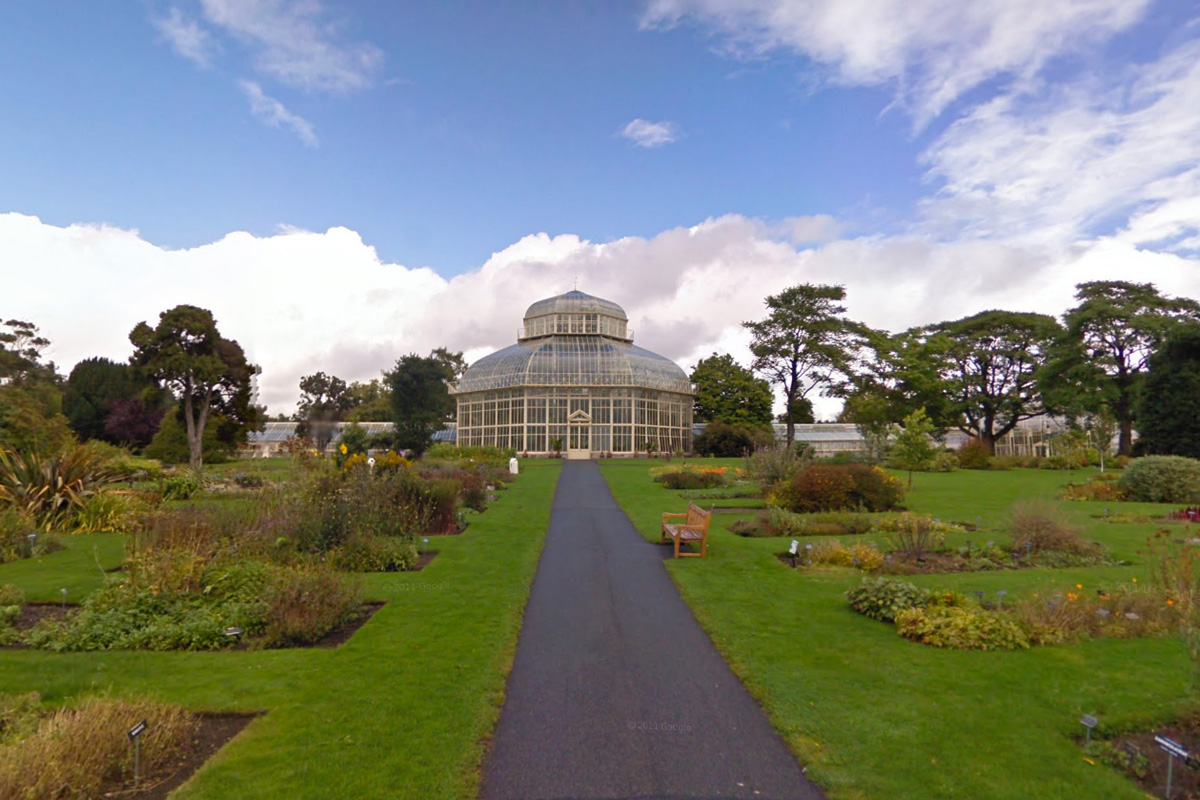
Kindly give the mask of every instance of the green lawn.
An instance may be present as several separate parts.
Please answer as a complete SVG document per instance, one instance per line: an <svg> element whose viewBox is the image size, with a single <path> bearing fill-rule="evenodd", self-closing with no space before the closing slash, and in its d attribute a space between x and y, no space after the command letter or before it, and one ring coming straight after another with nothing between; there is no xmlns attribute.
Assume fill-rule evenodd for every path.
<svg viewBox="0 0 1200 800"><path fill-rule="evenodd" d="M461 536L432 538L428 547L440 554L422 573L366 575L367 596L388 602L348 643L337 649L188 653L129 652L58 654L6 650L0 657L0 683L7 692L38 691L53 702L92 692L150 696L198 710L266 711L173 797L191 800L232 797L295 798L472 798L476 795L484 746L497 718L527 595L545 537L559 461L525 462L523 475ZM0 566L0 582L20 583L32 594L54 594L74 575L81 590L100 573L90 561L90 539L107 544L119 538L77 537L71 550L40 561Z"/></svg>
<svg viewBox="0 0 1200 800"><path fill-rule="evenodd" d="M900 639L892 627L851 612L842 594L859 580L850 570L793 571L775 559L787 540L741 538L726 529L739 515L724 514L714 518L708 560L668 561L667 568L699 620L815 779L835 798L1064 798L1142 798L1142 792L1115 771L1086 763L1072 737L1082 731L1077 721L1083 713L1095 713L1109 729L1151 724L1196 707L1195 669L1176 639L1096 640L1074 645L995 653L939 650ZM1082 476L1035 470L918 474L907 505L940 518L984 526L962 538L1005 540L1001 527L1007 506L1020 497L1052 497L1062 483ZM1117 557L1136 562L1129 566L1061 570L1040 569L921 577L915 581L927 586L953 586L965 592L1007 590L1011 595L1083 583L1088 589L1147 576L1136 550L1156 525L1104 523L1104 504L1072 503L1067 506L1086 528L1086 536L1107 543ZM610 461L601 465L613 494L646 538L657 541L660 512L683 510L687 501L651 482L647 470L655 461ZM1155 507L1121 504L1120 513L1154 511Z"/></svg>
<svg viewBox="0 0 1200 800"><path fill-rule="evenodd" d="M67 547L42 557L15 561L0 565L0 584L13 584L24 590L27 602L60 602L62 588L68 589L67 602L77 603L87 594L102 585L107 570L120 566L124 557L123 536L105 533L73 536L63 534L60 539Z"/></svg>

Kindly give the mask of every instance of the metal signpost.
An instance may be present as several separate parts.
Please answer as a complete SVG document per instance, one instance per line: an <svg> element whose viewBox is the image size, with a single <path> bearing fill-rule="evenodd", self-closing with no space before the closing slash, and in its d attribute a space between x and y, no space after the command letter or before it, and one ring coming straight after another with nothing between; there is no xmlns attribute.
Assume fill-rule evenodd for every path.
<svg viewBox="0 0 1200 800"><path fill-rule="evenodd" d="M137 784L140 779L140 738L147 728L147 722L143 720L132 727L127 734L129 738L134 745L134 783Z"/></svg>
<svg viewBox="0 0 1200 800"><path fill-rule="evenodd" d="M1090 742L1092 730L1098 725L1098 719L1092 715L1084 715L1079 722L1086 728L1086 741Z"/></svg>
<svg viewBox="0 0 1200 800"><path fill-rule="evenodd" d="M1186 764L1191 760L1191 755L1181 744L1165 737L1159 736L1155 736L1154 738L1159 747L1168 753L1169 758L1165 798L1170 799L1172 793L1173 773L1173 765L1176 757L1183 759Z"/></svg>

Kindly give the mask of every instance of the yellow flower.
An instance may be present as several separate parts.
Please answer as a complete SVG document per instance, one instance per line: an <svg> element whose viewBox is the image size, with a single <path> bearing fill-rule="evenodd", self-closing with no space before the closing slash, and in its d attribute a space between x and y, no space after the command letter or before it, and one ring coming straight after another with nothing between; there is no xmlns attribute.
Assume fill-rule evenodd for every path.
<svg viewBox="0 0 1200 800"><path fill-rule="evenodd" d="M341 454L346 455L348 451L347 447L343 442L340 446L340 450Z"/></svg>
<svg viewBox="0 0 1200 800"><path fill-rule="evenodd" d="M1134 577L1131 579L1133 583L1137 583L1138 581L1137 577Z"/></svg>

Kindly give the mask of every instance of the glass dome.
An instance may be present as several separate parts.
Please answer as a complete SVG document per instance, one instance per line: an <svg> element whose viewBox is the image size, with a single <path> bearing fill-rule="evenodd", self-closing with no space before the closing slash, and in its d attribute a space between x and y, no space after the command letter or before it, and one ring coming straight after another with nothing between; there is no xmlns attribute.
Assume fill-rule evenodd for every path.
<svg viewBox="0 0 1200 800"><path fill-rule="evenodd" d="M451 389L457 404L457 441L460 446L496 446L530 454L564 453L571 458L588 458L603 455L631 455L639 451L690 452L694 389L685 372L672 361L633 344L625 311L617 304L576 290L534 302L527 310L517 343L474 362Z"/></svg>
<svg viewBox="0 0 1200 800"><path fill-rule="evenodd" d="M541 300L529 307L524 318L524 325L518 336L518 341L523 342L531 339L559 334L595 334L625 341L632 341L632 333L628 330L627 317L623 309L613 302L592 296L576 290L561 295Z"/></svg>
<svg viewBox="0 0 1200 800"><path fill-rule="evenodd" d="M489 355L471 365L457 385L456 393L464 393L522 386L629 386L691 394L692 386L686 373L671 360L634 345L604 336L553 335L520 342Z"/></svg>
<svg viewBox="0 0 1200 800"><path fill-rule="evenodd" d="M627 316L620 306L610 301L592 296L577 290L573 290L564 294L537 301L528 308L524 320L549 314L572 313L594 313L603 314L627 321Z"/></svg>

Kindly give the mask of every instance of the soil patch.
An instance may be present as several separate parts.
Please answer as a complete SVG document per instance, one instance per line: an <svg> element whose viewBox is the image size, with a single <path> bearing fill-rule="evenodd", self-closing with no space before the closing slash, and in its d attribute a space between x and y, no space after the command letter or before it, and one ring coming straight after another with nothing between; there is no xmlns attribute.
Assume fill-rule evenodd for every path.
<svg viewBox="0 0 1200 800"><path fill-rule="evenodd" d="M1190 753L1200 753L1200 717L1193 717L1153 731L1133 733L1102 742L1095 742L1087 749L1096 759L1116 768L1132 779L1146 792L1155 797L1163 797L1165 792L1169 755L1154 742L1154 736L1162 736L1181 744ZM1186 765L1177 757L1172 772L1172 800L1197 800L1200 796L1200 770Z"/></svg>
<svg viewBox="0 0 1200 800"><path fill-rule="evenodd" d="M381 602L363 603L358 614L352 619L331 631L309 647L336 648L351 638L355 632L367 622L385 603Z"/></svg>
<svg viewBox="0 0 1200 800"><path fill-rule="evenodd" d="M429 552L420 553L416 562L411 568L405 571L407 572L414 572L423 570L438 554L437 550Z"/></svg>
<svg viewBox="0 0 1200 800"><path fill-rule="evenodd" d="M882 567L873 572L878 575L904 575L967 572L979 572L1009 570L1029 568L1036 565L1022 562L1015 564L1008 561L1002 562L989 559L968 559L956 555L932 553L926 555L923 560L895 556ZM778 554L779 560L789 566L793 565L791 554ZM795 562L796 568L804 568L803 555L797 555Z"/></svg>
<svg viewBox="0 0 1200 800"><path fill-rule="evenodd" d="M246 727L257 714L202 714L197 728L191 740L172 762L155 773L143 776L138 786L124 783L111 783L103 786L99 796L106 798L136 798L140 800L165 800L169 794L181 785L203 764Z"/></svg>
<svg viewBox="0 0 1200 800"><path fill-rule="evenodd" d="M458 536L465 532L469 528L470 523L456 525L455 529L438 532L433 532L421 534L422 537Z"/></svg>
<svg viewBox="0 0 1200 800"><path fill-rule="evenodd" d="M78 609L77 604L72 604L52 603L29 603L23 606L20 613L14 618L12 625L18 632L25 632L32 629L43 620L61 621ZM17 649L24 648L24 645L10 645L9 647Z"/></svg>

